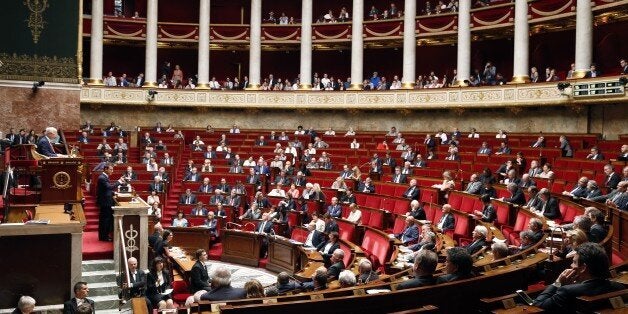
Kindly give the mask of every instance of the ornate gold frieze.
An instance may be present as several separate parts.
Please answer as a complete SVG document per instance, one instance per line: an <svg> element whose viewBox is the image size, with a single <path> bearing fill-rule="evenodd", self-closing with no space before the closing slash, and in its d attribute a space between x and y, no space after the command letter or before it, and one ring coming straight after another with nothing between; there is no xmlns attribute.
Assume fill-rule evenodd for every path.
<svg viewBox="0 0 628 314"><path fill-rule="evenodd" d="M43 29L46 22L43 17L43 13L49 6L47 0L24 0L23 4L28 7L30 14L28 20L26 21L28 27L31 31L33 41L36 45L38 43L41 32Z"/></svg>
<svg viewBox="0 0 628 314"><path fill-rule="evenodd" d="M4 64L0 69L0 79L11 80L42 81L64 83L77 83L77 64L75 58L59 58L55 56L21 55L14 54L0 53L0 59Z"/></svg>

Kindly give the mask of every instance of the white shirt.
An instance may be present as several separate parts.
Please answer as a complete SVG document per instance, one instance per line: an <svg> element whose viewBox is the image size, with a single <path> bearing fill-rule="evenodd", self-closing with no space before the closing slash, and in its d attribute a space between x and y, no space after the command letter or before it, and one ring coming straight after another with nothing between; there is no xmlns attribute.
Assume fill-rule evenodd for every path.
<svg viewBox="0 0 628 314"><path fill-rule="evenodd" d="M308 247L312 247L314 246L312 242L313 235L315 231L315 230L309 232L305 242L304 245L304 246Z"/></svg>
<svg viewBox="0 0 628 314"><path fill-rule="evenodd" d="M348 216L347 219L348 220L355 223L361 223L361 211L358 209L354 210L356 211L351 211Z"/></svg>
<svg viewBox="0 0 628 314"><path fill-rule="evenodd" d="M267 195L270 196L274 196L285 197L285 191L281 189L274 189Z"/></svg>
<svg viewBox="0 0 628 314"><path fill-rule="evenodd" d="M359 149L360 147L360 143L354 142L356 143L352 142L350 145L350 148L353 149Z"/></svg>
<svg viewBox="0 0 628 314"><path fill-rule="evenodd" d="M325 228L325 222L323 220L319 219L317 219L316 224L316 230L320 232L324 232Z"/></svg>

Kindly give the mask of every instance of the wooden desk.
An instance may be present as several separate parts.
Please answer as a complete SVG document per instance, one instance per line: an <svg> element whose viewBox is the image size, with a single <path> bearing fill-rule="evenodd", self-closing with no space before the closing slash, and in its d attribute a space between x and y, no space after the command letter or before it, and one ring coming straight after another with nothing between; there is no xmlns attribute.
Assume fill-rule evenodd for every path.
<svg viewBox="0 0 628 314"><path fill-rule="evenodd" d="M307 262L307 256L301 246L301 244L297 244L286 238L278 236L269 236L268 253L268 262L266 268L269 270L276 272L280 272L285 271L289 273L294 273L303 268L303 267Z"/></svg>
<svg viewBox="0 0 628 314"><path fill-rule="evenodd" d="M492 311L492 313L506 314L527 313L541 313L545 311L535 306L522 305L518 305L513 308L507 309L500 309Z"/></svg>
<svg viewBox="0 0 628 314"><path fill-rule="evenodd" d="M178 247L188 250L189 252L193 252L198 249L204 249L208 252L211 247L211 233L208 228L198 227L170 227L169 229L173 232L173 236L172 245Z"/></svg>
<svg viewBox="0 0 628 314"><path fill-rule="evenodd" d="M259 262L260 252L263 238L267 236L262 234L251 232L229 229L224 231L222 242L223 252L221 257L221 261L230 262L245 265L257 267Z"/></svg>

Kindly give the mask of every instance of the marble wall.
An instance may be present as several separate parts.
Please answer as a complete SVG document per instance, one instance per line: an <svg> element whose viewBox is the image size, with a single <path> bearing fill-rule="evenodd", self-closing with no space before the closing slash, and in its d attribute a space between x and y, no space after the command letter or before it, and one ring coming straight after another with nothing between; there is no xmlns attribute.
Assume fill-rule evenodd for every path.
<svg viewBox="0 0 628 314"><path fill-rule="evenodd" d="M21 128L33 129L38 132L49 126L53 126L62 129L73 128L77 128L80 122L80 87L76 85L55 84L51 83L46 85L35 92L32 89L32 82L24 82L24 84L15 84L8 86L0 84L0 131L7 133L9 128L13 127L17 130Z"/></svg>
<svg viewBox="0 0 628 314"><path fill-rule="evenodd" d="M312 110L260 110L256 109L238 110L199 108L161 108L146 106L99 105L83 104L81 108L81 121L90 120L96 124L107 124L114 121L126 128L154 125L158 121L165 125L171 124L177 127L205 127L208 123L217 128L228 128L235 123L242 128L285 130L293 130L299 125L321 130L331 127L337 130L345 130L352 126L355 130L384 131L395 125L399 130L434 130L443 129L447 131L457 127L464 132L473 127L482 132L492 132L502 129L512 132L536 132L579 133L596 132L603 133L609 139L616 138L617 134L628 133L627 114L622 105L606 105L592 106L589 113L587 107L541 107L480 109L426 110L367 111L353 110L320 111Z"/></svg>

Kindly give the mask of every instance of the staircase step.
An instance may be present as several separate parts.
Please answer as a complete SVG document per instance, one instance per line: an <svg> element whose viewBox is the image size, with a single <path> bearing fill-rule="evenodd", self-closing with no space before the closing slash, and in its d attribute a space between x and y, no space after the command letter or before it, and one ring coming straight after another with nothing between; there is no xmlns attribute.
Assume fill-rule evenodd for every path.
<svg viewBox="0 0 628 314"><path fill-rule="evenodd" d="M90 260L88 261L83 261L82 266L82 272L100 271L109 270L114 270L115 265L113 260Z"/></svg>
<svg viewBox="0 0 628 314"><path fill-rule="evenodd" d="M102 313L99 311L104 310L109 310L118 309L119 305L119 299L117 295L118 294L114 295L100 296L95 296L91 297L90 295L90 299L94 300L96 309L95 309L97 313Z"/></svg>
<svg viewBox="0 0 628 314"><path fill-rule="evenodd" d="M107 282L107 281L111 282L115 282L117 273L113 270L100 270L96 271L82 272L82 279L86 282L90 283Z"/></svg>
<svg viewBox="0 0 628 314"><path fill-rule="evenodd" d="M103 296L117 296L118 293L120 289L119 288L115 282L103 282L101 283L90 283L89 286L89 293L90 297Z"/></svg>

